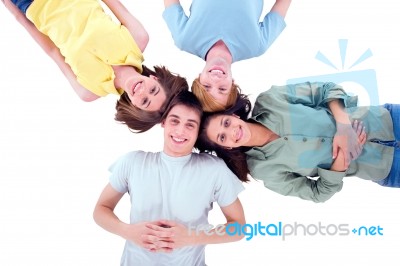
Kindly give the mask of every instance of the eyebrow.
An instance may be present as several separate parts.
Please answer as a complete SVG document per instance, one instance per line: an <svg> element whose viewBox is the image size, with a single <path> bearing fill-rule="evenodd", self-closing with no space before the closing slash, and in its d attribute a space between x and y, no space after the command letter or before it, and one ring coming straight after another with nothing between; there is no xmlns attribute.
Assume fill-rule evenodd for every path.
<svg viewBox="0 0 400 266"><path fill-rule="evenodd" d="M160 91L160 87L157 86L156 88L159 89L155 92L154 96L156 96Z"/></svg>
<svg viewBox="0 0 400 266"><path fill-rule="evenodd" d="M223 124L223 118L222 116L220 123L221 127ZM218 133L217 136L217 142L220 138L220 133Z"/></svg>
<svg viewBox="0 0 400 266"><path fill-rule="evenodd" d="M228 90L224 89L224 91L219 91L219 94L224 95L228 95L228 91L227 93Z"/></svg>
<svg viewBox="0 0 400 266"><path fill-rule="evenodd" d="M173 114L169 114L168 117L181 118L177 115Z"/></svg>
<svg viewBox="0 0 400 266"><path fill-rule="evenodd" d="M190 122L196 123L195 124L199 125L198 121L191 119L187 120Z"/></svg>
<svg viewBox="0 0 400 266"><path fill-rule="evenodd" d="M168 115L168 118L171 117L179 119L181 119L178 115L172 114ZM191 122L196 124L199 125L199 122L193 119L188 119L188 122Z"/></svg>

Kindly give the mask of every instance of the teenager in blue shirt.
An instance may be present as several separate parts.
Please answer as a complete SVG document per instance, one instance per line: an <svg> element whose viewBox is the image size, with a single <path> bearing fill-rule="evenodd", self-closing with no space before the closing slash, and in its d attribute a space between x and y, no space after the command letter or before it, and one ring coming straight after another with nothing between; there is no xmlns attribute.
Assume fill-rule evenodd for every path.
<svg viewBox="0 0 400 266"><path fill-rule="evenodd" d="M163 15L177 47L182 50L197 56L205 60L206 64L199 77L193 81L192 90L201 102L204 110L208 112L222 110L233 105L240 94L239 88L234 82L231 71L231 64L238 61L255 57L262 55L276 39L286 26L284 18L292 0L277 0L267 15L260 22L260 18L263 8L263 0L218 0L194 0L191 5L189 17L185 13L179 0L164 0L165 8Z"/></svg>

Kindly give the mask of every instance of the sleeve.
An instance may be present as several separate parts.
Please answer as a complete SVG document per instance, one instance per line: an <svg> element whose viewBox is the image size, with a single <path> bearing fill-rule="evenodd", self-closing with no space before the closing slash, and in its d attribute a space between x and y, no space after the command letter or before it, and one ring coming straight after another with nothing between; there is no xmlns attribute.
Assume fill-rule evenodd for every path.
<svg viewBox="0 0 400 266"><path fill-rule="evenodd" d="M290 104L300 104L317 109L325 108L329 113L328 102L337 99L341 100L346 108L357 106L357 96L348 96L341 86L331 82L323 83L325 82L304 82L306 83L291 84L284 86L274 86L269 90L260 94L257 98L253 111L253 115L256 114L262 113L269 104L289 103Z"/></svg>
<svg viewBox="0 0 400 266"><path fill-rule="evenodd" d="M298 197L305 200L310 200L318 203L323 202L331 198L334 194L342 189L345 172L337 172L319 168L317 169L319 177L315 180L306 176L302 176L294 172L284 170L281 166L277 167L272 166L265 160L258 160L252 159L249 166L251 170L251 174L254 178L262 180L266 188L285 196L291 196Z"/></svg>
<svg viewBox="0 0 400 266"><path fill-rule="evenodd" d="M185 13L181 5L179 4L173 4L166 8L163 13L163 17L171 33L173 39L176 46L181 49L182 45L181 44L183 40L183 34L188 18Z"/></svg>
<svg viewBox="0 0 400 266"><path fill-rule="evenodd" d="M71 66L73 71L77 77L78 82L84 87L95 94L103 97L109 94L121 95L123 90L115 87L114 82L115 74L112 65L130 65L136 68L141 74L142 70L142 63L144 60L143 55L135 41L126 27L122 25L115 29L110 29L110 33L108 34L93 37L92 43L86 47L84 46L79 53L79 58L74 59L75 63L68 62Z"/></svg>
<svg viewBox="0 0 400 266"><path fill-rule="evenodd" d="M286 27L286 24L283 17L279 14L276 12L269 12L264 18L264 20L259 24L262 36L262 43L265 51L267 50L278 37Z"/></svg>
<svg viewBox="0 0 400 266"><path fill-rule="evenodd" d="M239 193L245 189L241 182L236 175L234 175L232 171L228 168L222 160L219 160L217 164L213 168L216 174L217 174L215 187L214 188L214 201L216 201L220 207L225 207L233 203L237 198Z"/></svg>
<svg viewBox="0 0 400 266"><path fill-rule="evenodd" d="M121 193L127 193L129 189L129 178L132 171L132 163L134 160L135 152L131 152L121 157L112 164L109 168L109 170L111 174L109 178L109 181L112 187L116 190Z"/></svg>
<svg viewBox="0 0 400 266"><path fill-rule="evenodd" d="M114 74L112 68L108 65L103 62L96 57L89 53L81 53L78 66L71 65L71 67L76 76L79 83L88 90L101 97L103 97L109 94L120 94L115 87L113 78Z"/></svg>

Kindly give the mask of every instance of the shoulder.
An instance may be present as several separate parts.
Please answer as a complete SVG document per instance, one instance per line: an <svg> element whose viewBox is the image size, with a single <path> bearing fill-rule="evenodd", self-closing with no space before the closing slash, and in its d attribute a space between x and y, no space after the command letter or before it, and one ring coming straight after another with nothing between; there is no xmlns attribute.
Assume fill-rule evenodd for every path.
<svg viewBox="0 0 400 266"><path fill-rule="evenodd" d="M129 162L130 163L142 161L150 161L154 160L158 158L160 153L158 152L147 152L139 150L137 151L132 151L128 152L120 157L118 160L119 161Z"/></svg>
<svg viewBox="0 0 400 266"><path fill-rule="evenodd" d="M125 171L129 172L133 169L139 170L140 169L149 169L155 165L156 165L159 160L159 153L148 152L140 151L131 151L121 156L116 160L109 166L109 171L112 172L121 171Z"/></svg>
<svg viewBox="0 0 400 266"><path fill-rule="evenodd" d="M176 16L180 16L185 14L183 8L180 3L173 3L165 8L162 14L163 18L168 21L170 19L171 19Z"/></svg>
<svg viewBox="0 0 400 266"><path fill-rule="evenodd" d="M294 86L292 85L282 85L280 86L276 85L272 85L269 89L259 94L256 99L255 104L266 105L274 104L277 99L283 100L287 99L288 95L290 95L291 91L295 90Z"/></svg>
<svg viewBox="0 0 400 266"><path fill-rule="evenodd" d="M225 165L224 161L220 158L214 155L213 155L206 153L193 153L192 156L192 160L196 163L200 164L215 165L215 166L220 165Z"/></svg>
<svg viewBox="0 0 400 266"><path fill-rule="evenodd" d="M194 153L192 156L192 166L196 168L199 168L199 170L203 176L213 177L218 179L229 176L233 176L237 178L229 168L223 160L215 155L213 155L206 153L199 153L201 154Z"/></svg>

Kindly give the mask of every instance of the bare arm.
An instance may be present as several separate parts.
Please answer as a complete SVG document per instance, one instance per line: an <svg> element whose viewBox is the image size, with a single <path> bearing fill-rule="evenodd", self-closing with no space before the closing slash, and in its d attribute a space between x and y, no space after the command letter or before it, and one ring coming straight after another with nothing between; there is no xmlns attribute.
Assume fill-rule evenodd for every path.
<svg viewBox="0 0 400 266"><path fill-rule="evenodd" d="M239 199L236 199L233 203L225 207L220 207L226 219L225 227L229 225L235 225L233 224L243 225L246 223L245 218L244 211L241 203ZM200 235L198 239L196 239L197 244L214 244L232 242L241 240L245 236L237 234L231 235L226 234L220 235L215 232L214 234L210 235L204 233Z"/></svg>
<svg viewBox="0 0 400 266"><path fill-rule="evenodd" d="M165 8L166 8L173 4L178 4L181 2L178 0L164 0L164 4Z"/></svg>
<svg viewBox="0 0 400 266"><path fill-rule="evenodd" d="M360 154L362 149L361 145L358 141L358 137L352 126L351 122L348 115L344 109L343 103L340 100L336 99L328 103L329 108L331 111L336 122L336 133L333 140L333 158L335 159L339 151L342 150L347 167L353 159L354 161Z"/></svg>
<svg viewBox="0 0 400 266"><path fill-rule="evenodd" d="M239 199L236 199L233 203L228 206L220 208L222 211L226 219L226 223L224 225L220 225L213 228L208 228L207 225L203 225L193 228L188 228L181 224L168 220L163 220L147 224L148 228L154 230L154 232L171 232L173 236L165 238L160 237L160 238L149 237L148 241L157 246L157 249L166 251L187 246L196 245L217 244L237 241L243 238L243 234L240 235L235 233L230 235L226 233L225 229L227 225L237 226L245 224L245 218L243 208Z"/></svg>
<svg viewBox="0 0 400 266"><path fill-rule="evenodd" d="M102 0L114 14L121 23L123 25L127 28L130 33L142 52L144 52L149 40L149 36L143 25L137 20L119 0Z"/></svg>
<svg viewBox="0 0 400 266"><path fill-rule="evenodd" d="M55 45L50 38L39 31L32 22L28 20L24 14L9 0L2 0L4 4L15 17L18 22L22 25L45 52L48 56L52 58L58 66L80 98L85 101L92 101L100 97L87 90L77 82L76 76L73 72L70 66L65 62L65 58L61 55L60 50Z"/></svg>
<svg viewBox="0 0 400 266"><path fill-rule="evenodd" d="M359 154L361 154L363 147L363 146L366 142L367 136L363 122L355 120L352 124L352 127L356 134L358 138L358 142ZM347 170L348 166L348 164L346 164L344 152L341 150L339 150L335 159L332 165L331 166L330 170L334 171L343 172Z"/></svg>
<svg viewBox="0 0 400 266"><path fill-rule="evenodd" d="M344 124L351 124L348 114L344 111L344 107L341 101L337 99L334 99L328 103L329 108L331 111L335 119L335 121Z"/></svg>
<svg viewBox="0 0 400 266"><path fill-rule="evenodd" d="M161 238L169 237L172 235L168 232L154 232L146 227L147 222L132 224L124 223L115 215L114 210L116 206L123 196L125 194L117 192L109 183L104 189L99 198L93 213L93 217L96 223L105 230L117 235L142 247L151 250L156 249L156 246L152 243L146 240L152 237Z"/></svg>
<svg viewBox="0 0 400 266"><path fill-rule="evenodd" d="M347 142L346 140L347 136L341 136L342 139L340 139L335 136L333 144L333 155L334 161L331 167L331 170L336 171L343 172L348 168L350 161L348 160L346 155L347 151ZM336 99L329 102L328 105L333 115L336 122L337 126L343 125L344 126L349 126L351 123L348 114L344 110L343 104L338 100ZM340 146L343 149L339 149ZM339 141L343 143L338 143Z"/></svg>
<svg viewBox="0 0 400 266"><path fill-rule="evenodd" d="M275 4L273 6L270 11L279 13L282 17L285 17L289 7L291 3L291 0L276 0Z"/></svg>
<svg viewBox="0 0 400 266"><path fill-rule="evenodd" d="M126 224L119 220L119 218L114 214L114 210L116 206L124 194L117 192L109 183L104 189L100 196L96 205L93 213L93 217L96 223L103 228L108 231L123 237L123 229Z"/></svg>

